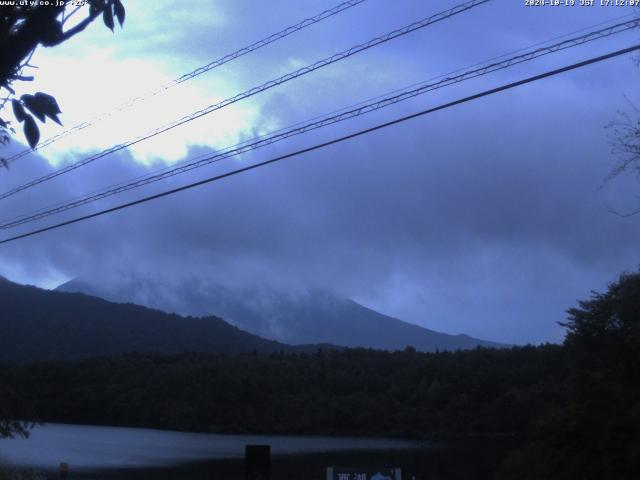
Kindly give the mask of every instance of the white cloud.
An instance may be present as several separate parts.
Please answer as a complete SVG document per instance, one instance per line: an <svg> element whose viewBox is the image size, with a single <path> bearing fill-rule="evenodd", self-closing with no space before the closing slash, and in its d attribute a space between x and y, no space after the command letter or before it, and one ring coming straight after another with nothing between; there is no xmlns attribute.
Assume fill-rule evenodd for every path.
<svg viewBox="0 0 640 480"><path fill-rule="evenodd" d="M131 96L166 83L174 78L151 61L139 59L118 60L112 49L97 49L90 57L53 59L43 56L37 60L43 71L31 91L39 90L54 94L63 111L64 128L49 122L41 128L43 140L81 122L110 111L128 101ZM147 101L139 102L131 108L126 108L91 127L69 136L42 150L42 154L54 165L71 154L76 157L93 150L101 150L136 137L223 99L234 87L220 78L215 78L205 87L185 83ZM156 160L172 162L183 158L189 146L198 145L220 147L236 142L239 135L252 127L258 115L258 107L254 104L230 106L150 140L133 146L130 151L135 159L144 163Z"/></svg>
<svg viewBox="0 0 640 480"><path fill-rule="evenodd" d="M141 10L139 3L133 2L128 11L128 17L138 17L138 22L132 22L133 34L128 27L114 36L101 25L92 25L80 45L75 39L54 49L39 49L32 62L38 66L35 82L18 84L18 94L43 91L55 96L63 112L61 116L64 128L50 122L41 126L41 140L48 138L89 119L100 117L138 96L143 96L192 69L188 60L182 58L132 57L126 54L131 42L146 37L149 42L148 29L173 32L169 41L180 41L179 29L159 28L166 22L184 22L182 17L189 12L193 21L192 9L165 8L167 14L159 15L162 5L154 5L154 9ZM82 156L135 138L241 91L240 87L234 84L234 76L209 72L198 82L186 82L155 97L138 103L65 138L41 150L41 154L53 165L66 161L76 161ZM236 143L240 135L251 129L256 121L259 107L255 101L232 105L150 140L131 147L132 156L137 161L147 164L158 161L169 163L182 159L190 146L208 146L218 148ZM221 21L216 9L205 8L210 2L200 2L200 14L197 21L215 25ZM128 34L124 39L119 38L126 30ZM152 42L160 41L155 35Z"/></svg>

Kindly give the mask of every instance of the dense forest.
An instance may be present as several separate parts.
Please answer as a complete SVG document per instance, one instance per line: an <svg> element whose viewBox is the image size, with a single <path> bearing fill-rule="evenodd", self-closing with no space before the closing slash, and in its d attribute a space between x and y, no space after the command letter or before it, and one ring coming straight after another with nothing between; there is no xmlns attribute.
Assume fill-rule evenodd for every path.
<svg viewBox="0 0 640 480"><path fill-rule="evenodd" d="M412 348L394 352L354 349L336 350L320 349L313 353L245 353L229 355L181 354L170 356L131 354L63 363L5 364L0 367L0 418L27 418L44 421L150 427L191 431L396 436L419 438L481 436L517 436L521 447L505 460L498 478L633 479L640 471L640 273L624 275L603 294L596 294L569 311L565 344L419 354Z"/></svg>
<svg viewBox="0 0 640 480"><path fill-rule="evenodd" d="M86 360L79 363L15 366L2 368L0 381L13 386L25 398L31 399L31 407L41 420L80 423L135 426L210 432L297 433L384 435L420 437L442 434L494 433L507 434L525 431L536 412L558 402L561 394L558 388L566 358L559 346L504 350L482 349L452 353L425 354L408 351L391 353L371 350L319 351L315 354L264 354L216 355L186 354L168 357L137 355Z"/></svg>

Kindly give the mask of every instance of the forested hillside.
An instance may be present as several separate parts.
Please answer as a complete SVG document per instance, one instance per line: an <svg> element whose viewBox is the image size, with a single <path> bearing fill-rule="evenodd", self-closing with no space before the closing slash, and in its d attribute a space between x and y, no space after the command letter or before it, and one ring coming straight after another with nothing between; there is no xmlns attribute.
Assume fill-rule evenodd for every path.
<svg viewBox="0 0 640 480"><path fill-rule="evenodd" d="M292 347L273 341L269 341L243 331L216 317L194 318L175 315L131 304L114 304L98 298L80 294L57 292L16 284L0 278L0 361L21 362L72 360L98 356L115 355L130 352L169 354L188 352L224 353L294 351Z"/></svg>

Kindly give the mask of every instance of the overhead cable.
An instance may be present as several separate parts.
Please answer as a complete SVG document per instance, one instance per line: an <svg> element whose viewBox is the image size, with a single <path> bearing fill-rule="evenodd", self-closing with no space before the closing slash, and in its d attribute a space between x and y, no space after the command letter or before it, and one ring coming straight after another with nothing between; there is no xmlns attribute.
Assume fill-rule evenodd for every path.
<svg viewBox="0 0 640 480"><path fill-rule="evenodd" d="M356 54L449 18L493 0L471 0L429 17L360 44L282 76L229 98L206 107L191 114L125 142L114 146L77 162L73 163L0 194L0 200L7 198L25 190L89 164L101 158L166 132L172 129L235 103L282 84L310 73Z"/></svg>
<svg viewBox="0 0 640 480"><path fill-rule="evenodd" d="M163 84L146 93L131 99L110 110L78 124L60 133L42 141L34 148L21 151L6 159L7 164L54 143L78 131L82 130L110 117L115 114L131 107L138 103L158 95L176 86L250 53L333 16L368 0L349 0L301 21L282 30L231 53L225 55L205 65L198 67L192 71Z"/></svg>
<svg viewBox="0 0 640 480"><path fill-rule="evenodd" d="M629 53L640 50L640 44L629 47L596 57L507 84L450 102L390 121L318 144L267 160L169 190L132 201L86 215L11 237L0 240L0 245L49 231L145 203L180 192L188 190L245 172L324 148L336 144L429 114L475 100L487 96L573 70Z"/></svg>
<svg viewBox="0 0 640 480"><path fill-rule="evenodd" d="M0 223L0 229L7 229L35 221L94 202L180 174L244 153L314 130L373 112L420 95L448 86L501 70L544 56L623 32L640 26L640 19L625 22L579 36L548 46L529 51L482 67L469 70L455 76L446 77L436 82L421 85L415 88L403 91L395 95L380 99L334 115L329 115L308 123L251 141L245 142L212 154L207 154L176 167L168 168L160 172L140 177L80 198L29 214L23 215Z"/></svg>

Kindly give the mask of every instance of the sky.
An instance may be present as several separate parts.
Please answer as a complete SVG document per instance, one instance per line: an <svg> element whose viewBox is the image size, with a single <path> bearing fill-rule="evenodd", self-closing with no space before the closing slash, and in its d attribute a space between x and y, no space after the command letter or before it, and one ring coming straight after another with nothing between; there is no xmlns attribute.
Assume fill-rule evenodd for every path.
<svg viewBox="0 0 640 480"><path fill-rule="evenodd" d="M630 54L428 115L345 142L133 208L0 246L0 274L15 281L50 288L79 275L107 280L128 271L173 281L194 277L234 285L264 284L282 289L324 287L380 311L435 330L518 344L562 341L565 311L640 264L640 215L626 218L611 213L631 211L640 204L640 180L630 175L603 181L621 157L612 154L610 123L640 104L639 71ZM424 81L584 29L593 29L630 19L635 10L627 7L527 6L520 0L495 0L262 93L0 202L2 220L72 199L99 189ZM58 99L65 129L102 113L198 67L339 3L335 0L275 1L236 0L156 1L152 10L147 2L128 0L126 24L112 33L99 21L60 47L38 50L33 58L35 82L19 84L18 93L48 92ZM370 0L136 105L22 159L0 173L0 189L4 191L195 111L372 38L456 5L456 1ZM640 34L637 29L414 98L378 112L284 141L41 221L3 232L2 238L255 163L516 80L638 43ZM20 133L3 153L10 155L25 148ZM42 127L43 140L64 130L51 122Z"/></svg>

